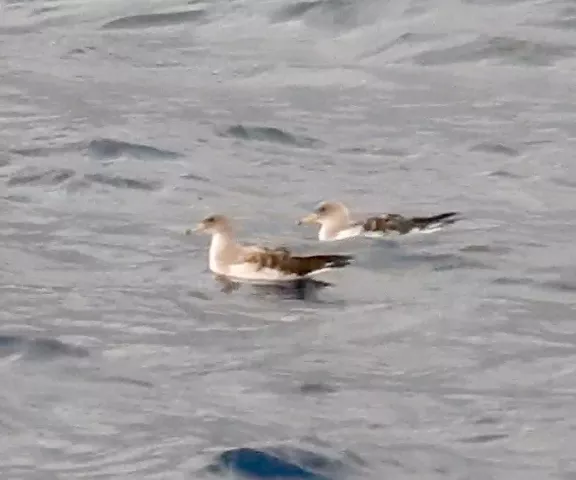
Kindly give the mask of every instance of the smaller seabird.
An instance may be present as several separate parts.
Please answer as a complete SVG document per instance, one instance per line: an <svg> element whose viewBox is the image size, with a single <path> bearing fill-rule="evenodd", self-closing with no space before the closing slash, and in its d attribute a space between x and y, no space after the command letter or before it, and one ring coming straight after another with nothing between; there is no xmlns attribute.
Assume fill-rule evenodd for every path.
<svg viewBox="0 0 576 480"><path fill-rule="evenodd" d="M264 285L280 285L288 282L297 283L300 288L302 282L321 272L344 267L350 264L353 259L351 255L334 254L299 256L295 255L286 247L269 248L261 245L243 245L236 242L231 220L224 215L216 214L204 218L193 231L212 235L209 251L209 268L219 281L225 285L225 290L231 290L235 283L248 283ZM331 286L331 283L315 280L311 281L318 286Z"/></svg>
<svg viewBox="0 0 576 480"><path fill-rule="evenodd" d="M319 241L336 241L359 236L376 237L382 237L392 235L403 235L414 232L433 231L458 221L459 212L449 212L423 217L410 217L395 213L391 213L368 217L357 221L352 220L348 209L343 203L334 201L323 201L315 208L313 212L298 221L298 225L316 223L321 225L318 235Z"/></svg>

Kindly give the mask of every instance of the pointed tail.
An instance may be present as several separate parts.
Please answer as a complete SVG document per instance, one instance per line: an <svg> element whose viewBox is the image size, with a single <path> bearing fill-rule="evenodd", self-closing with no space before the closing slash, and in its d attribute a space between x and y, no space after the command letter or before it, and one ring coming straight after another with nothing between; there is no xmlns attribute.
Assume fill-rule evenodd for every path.
<svg viewBox="0 0 576 480"><path fill-rule="evenodd" d="M350 264L354 258L352 255L346 255L336 254L334 255L313 255L307 256L291 257L290 262L290 270L301 276L306 276L330 269L341 268L350 265Z"/></svg>
<svg viewBox="0 0 576 480"><path fill-rule="evenodd" d="M436 215L427 217L415 217L412 219L414 223L418 228L422 229L434 227L439 227L455 223L457 221L460 219L460 212L448 212Z"/></svg>
<svg viewBox="0 0 576 480"><path fill-rule="evenodd" d="M354 257L350 255L336 254L332 255L316 255L312 257L316 260L318 264L322 264L322 268L342 268L349 265L353 261Z"/></svg>

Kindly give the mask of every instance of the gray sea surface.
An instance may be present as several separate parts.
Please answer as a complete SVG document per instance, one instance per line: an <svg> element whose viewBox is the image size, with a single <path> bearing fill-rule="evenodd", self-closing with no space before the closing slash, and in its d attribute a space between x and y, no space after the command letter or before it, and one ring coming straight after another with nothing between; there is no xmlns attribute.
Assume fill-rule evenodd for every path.
<svg viewBox="0 0 576 480"><path fill-rule="evenodd" d="M242 0L184 1L0 0L0 378L0 476L1 480L104 479L204 479L203 466L222 449L283 443L357 455L364 466L349 479L576 479L576 157L576 5L570 0ZM340 252L356 254L356 264L329 275L335 285L309 301L260 293L248 287L225 295L207 270L208 237L184 234L184 230L215 211L234 217L241 240L286 245L303 252ZM457 209L466 218L440 232L391 240L356 240L320 246L315 229L295 224L322 199L339 199L358 212L424 215Z"/></svg>

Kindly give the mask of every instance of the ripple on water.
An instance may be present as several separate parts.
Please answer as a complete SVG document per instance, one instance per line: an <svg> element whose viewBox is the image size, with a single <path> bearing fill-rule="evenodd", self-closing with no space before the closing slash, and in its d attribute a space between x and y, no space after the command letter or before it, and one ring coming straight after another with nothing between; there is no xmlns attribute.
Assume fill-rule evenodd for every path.
<svg viewBox="0 0 576 480"><path fill-rule="evenodd" d="M551 280L542 282L541 286L547 289L550 289L555 291L568 293L573 294L576 290L576 280L572 279L573 280L556 279L558 280Z"/></svg>
<svg viewBox="0 0 576 480"><path fill-rule="evenodd" d="M382 268L385 272L396 266L404 268L419 267L424 265L428 265L432 271L447 271L461 269L472 269L489 270L494 268L493 266L469 255L465 255L453 253L402 253L394 257L388 256L384 257L376 253L369 253L368 259L372 269L376 271Z"/></svg>
<svg viewBox="0 0 576 480"><path fill-rule="evenodd" d="M0 153L0 168L3 167L8 166L10 163L10 161L7 155L3 153Z"/></svg>
<svg viewBox="0 0 576 480"><path fill-rule="evenodd" d="M193 180L207 183L211 181L206 177L193 173L188 173L180 175L180 178L182 178L186 180Z"/></svg>
<svg viewBox="0 0 576 480"><path fill-rule="evenodd" d="M327 480L350 472L353 468L365 463L352 454L344 455L342 459L323 453L291 446L270 446L261 448L244 447L229 449L219 454L212 463L204 469L211 473L224 474L233 472L253 479L276 478L286 478L316 480Z"/></svg>
<svg viewBox="0 0 576 480"><path fill-rule="evenodd" d="M153 27L169 25L174 25L193 22L197 22L205 19L206 15L206 11L202 10L188 10L184 11L179 11L163 13L145 14L122 17L111 21L103 25L101 29L133 29Z"/></svg>
<svg viewBox="0 0 576 480"><path fill-rule="evenodd" d="M499 143L481 142L470 147L469 151L474 152L491 153L513 157L520 155L520 152L516 149L512 147Z"/></svg>
<svg viewBox="0 0 576 480"><path fill-rule="evenodd" d="M442 65L453 65L459 63L468 63L492 60L502 64L507 64L516 66L521 65L547 66L554 65L558 60L573 56L574 48L572 47L543 42L534 42L502 36L491 36L479 35L476 39L454 46L427 51L408 59L408 61L427 66Z"/></svg>
<svg viewBox="0 0 576 480"><path fill-rule="evenodd" d="M523 178L522 176L507 170L499 169L487 173L489 174L486 174L491 177L497 177L505 179L519 179Z"/></svg>
<svg viewBox="0 0 576 480"><path fill-rule="evenodd" d="M340 148L337 151L341 153L355 154L368 155L387 157L404 158L410 155L410 152L406 149L390 147L372 147L353 146Z"/></svg>
<svg viewBox="0 0 576 480"><path fill-rule="evenodd" d="M322 394L337 393L337 388L324 382L304 382L298 388L299 392L305 395L317 395Z"/></svg>
<svg viewBox="0 0 576 480"><path fill-rule="evenodd" d="M10 186L25 185L33 184L34 185L57 185L73 177L75 173L72 169L62 168L58 168L46 170L43 171L32 167L26 167L11 176L7 183Z"/></svg>
<svg viewBox="0 0 576 480"><path fill-rule="evenodd" d="M568 188L575 188L576 186L576 181L572 179L563 177L559 177L555 178L552 178L551 181L557 185Z"/></svg>
<svg viewBox="0 0 576 480"><path fill-rule="evenodd" d="M10 356L16 354L22 354L24 358L36 360L48 360L63 357L83 358L89 356L89 352L84 348L65 343L59 340L51 338L36 338L19 335L0 335L0 356Z"/></svg>
<svg viewBox="0 0 576 480"><path fill-rule="evenodd" d="M472 244L460 248L459 251L466 253L485 253L489 254L491 253L500 255L508 253L512 251L512 248L500 245Z"/></svg>
<svg viewBox="0 0 576 480"><path fill-rule="evenodd" d="M117 158L122 156L126 156L144 160L159 159L177 158L181 156L179 153L167 150L156 148L152 146L142 144L138 144L111 139L107 139L103 138L90 141L87 148L88 153L100 159L108 160Z"/></svg>
<svg viewBox="0 0 576 480"><path fill-rule="evenodd" d="M380 13L377 6L375 9L367 8L370 2L365 2L331 1L313 0L311 1L303 1L297 2L281 7L271 15L271 21L275 23L286 22L297 20L301 20L322 27L333 29L347 29L380 20Z"/></svg>
<svg viewBox="0 0 576 480"><path fill-rule="evenodd" d="M319 140L308 136L293 134L278 128L272 127L246 126L238 124L233 126L228 127L218 132L220 136L237 138L243 140L252 140L269 142L295 146L305 148L311 148L318 147L324 143Z"/></svg>
<svg viewBox="0 0 576 480"><path fill-rule="evenodd" d="M501 276L491 280L491 283L495 285L509 286L519 286L534 285L535 281L532 279L524 277Z"/></svg>
<svg viewBox="0 0 576 480"><path fill-rule="evenodd" d="M46 145L39 147L31 147L17 148L10 150L11 153L17 155L25 157L45 157L56 154L63 154L76 151L82 147L82 143L71 142L57 145ZM43 138L42 140L48 140Z"/></svg>
<svg viewBox="0 0 576 480"><path fill-rule="evenodd" d="M271 17L271 21L275 23L281 23L301 18L311 11L320 8L325 2L318 0L313 1L305 1L297 2L282 7L275 12Z"/></svg>
<svg viewBox="0 0 576 480"><path fill-rule="evenodd" d="M118 188L122 188L153 191L161 188L162 182L138 180L125 177L102 174L86 174L83 179L91 183L101 184Z"/></svg>
<svg viewBox="0 0 576 480"><path fill-rule="evenodd" d="M477 444L486 443L490 443L508 438L510 435L502 433L500 434L495 433L493 434L486 434L476 435L469 437L467 437L460 439L460 442L465 443L473 443Z"/></svg>

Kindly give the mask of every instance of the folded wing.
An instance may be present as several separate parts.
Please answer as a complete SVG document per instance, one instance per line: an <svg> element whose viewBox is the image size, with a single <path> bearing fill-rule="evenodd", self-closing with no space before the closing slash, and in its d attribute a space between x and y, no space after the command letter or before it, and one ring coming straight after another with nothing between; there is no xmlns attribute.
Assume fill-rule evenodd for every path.
<svg viewBox="0 0 576 480"><path fill-rule="evenodd" d="M442 227L449 224L456 223L458 212L447 212L441 214L424 217L408 217L398 214L388 214L381 216L371 217L365 220L362 225L363 229L367 232L374 233L391 233L406 234L414 230L423 230Z"/></svg>
<svg viewBox="0 0 576 480"><path fill-rule="evenodd" d="M292 254L290 250L284 247L273 249L263 248L257 251L250 251L244 256L243 261L254 266L257 271L268 269L275 270L287 276L294 277L303 277L327 269L342 268L350 264L353 259L351 255L339 255L341 254L325 255L297 256Z"/></svg>

